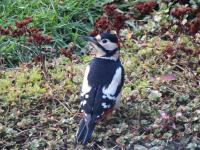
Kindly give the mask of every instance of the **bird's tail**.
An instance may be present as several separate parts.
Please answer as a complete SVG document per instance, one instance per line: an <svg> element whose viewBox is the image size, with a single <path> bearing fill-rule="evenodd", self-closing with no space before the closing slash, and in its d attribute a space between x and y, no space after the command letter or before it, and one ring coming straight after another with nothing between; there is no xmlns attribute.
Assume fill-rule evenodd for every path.
<svg viewBox="0 0 200 150"><path fill-rule="evenodd" d="M80 122L80 125L76 135L76 138L77 142L78 142L84 145L87 144L87 143L91 137L92 134L95 127L96 123L94 123L94 122L90 120L91 121L85 121L84 117Z"/></svg>

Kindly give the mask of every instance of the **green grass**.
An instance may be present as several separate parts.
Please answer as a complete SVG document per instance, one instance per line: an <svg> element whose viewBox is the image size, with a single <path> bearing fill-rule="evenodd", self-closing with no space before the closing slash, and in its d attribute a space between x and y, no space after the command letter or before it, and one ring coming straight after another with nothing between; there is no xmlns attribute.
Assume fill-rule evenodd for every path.
<svg viewBox="0 0 200 150"><path fill-rule="evenodd" d="M100 6L104 5L104 1L98 2L95 0L89 0L85 1L77 0L31 0L33 1L19 0L14 1L12 0L2 0L0 3L0 26L5 27L14 25L16 20L22 20L26 17L29 16L33 18L33 22L29 25L38 28L45 34L51 35L53 37L53 41L52 45L47 46L50 48L56 49L59 54L59 48L66 48L70 42L74 42L76 46L76 50L79 51L82 44L82 40L80 39L80 35L85 35L89 33L92 29L95 18L100 14L101 10ZM27 57L23 56L19 57L14 57L20 53L16 49L16 44L18 39L14 40L5 40L3 36L0 39L0 56L4 57L10 66L16 65L19 62L26 62L31 60L31 56L32 52L29 53ZM31 50L25 49L29 51Z"/></svg>

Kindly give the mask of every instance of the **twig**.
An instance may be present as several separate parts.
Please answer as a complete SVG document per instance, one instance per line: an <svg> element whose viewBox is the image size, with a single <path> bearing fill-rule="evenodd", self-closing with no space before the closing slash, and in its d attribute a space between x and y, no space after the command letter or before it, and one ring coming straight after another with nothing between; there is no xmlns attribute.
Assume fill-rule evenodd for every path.
<svg viewBox="0 0 200 150"><path fill-rule="evenodd" d="M15 135L15 137L19 136L21 134L30 130L32 129L25 129L27 130L23 130Z"/></svg>
<svg viewBox="0 0 200 150"><path fill-rule="evenodd" d="M72 113L69 108L65 106L65 104L58 99L56 98L53 99L57 101L70 113L71 115Z"/></svg>

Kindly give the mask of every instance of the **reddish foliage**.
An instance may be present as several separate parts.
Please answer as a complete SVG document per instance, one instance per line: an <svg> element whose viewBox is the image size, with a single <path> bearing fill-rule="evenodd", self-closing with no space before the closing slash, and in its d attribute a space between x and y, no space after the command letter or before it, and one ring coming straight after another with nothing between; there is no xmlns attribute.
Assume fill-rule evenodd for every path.
<svg viewBox="0 0 200 150"><path fill-rule="evenodd" d="M11 35L14 37L18 37L23 35L26 34L26 29L24 28L17 28L19 29L14 30Z"/></svg>
<svg viewBox="0 0 200 150"><path fill-rule="evenodd" d="M26 26L30 23L32 22L32 18L31 17L27 17L23 20L21 21L17 21L15 22L16 24L17 29L18 28L22 28Z"/></svg>
<svg viewBox="0 0 200 150"><path fill-rule="evenodd" d="M176 50L180 50L184 52L188 55L192 55L193 54L193 50L191 48L187 48L182 44L178 44L176 48L178 49Z"/></svg>
<svg viewBox="0 0 200 150"><path fill-rule="evenodd" d="M95 21L95 23L93 31L92 30L91 35L95 36L96 35L103 32L110 32L111 30L115 30L118 34L121 28L122 29L124 25L124 23L128 18L128 17L124 15L124 14L117 11L117 6L113 4L106 4L103 9L104 11L104 15Z"/></svg>
<svg viewBox="0 0 200 150"><path fill-rule="evenodd" d="M172 44L167 44L165 49L164 54L165 56L169 57L174 53L175 49L174 49Z"/></svg>
<svg viewBox="0 0 200 150"><path fill-rule="evenodd" d="M46 44L50 43L52 40L53 39L49 36L45 36L43 35L39 32L37 33L35 33L31 34L31 35L28 40L28 42L38 44L36 45Z"/></svg>
<svg viewBox="0 0 200 150"><path fill-rule="evenodd" d="M29 34L38 33L40 31L36 28L28 28L27 31Z"/></svg>
<svg viewBox="0 0 200 150"><path fill-rule="evenodd" d="M192 34L196 34L198 31L200 27L199 28L200 24L198 21L194 21L190 23L189 24L189 32Z"/></svg>
<svg viewBox="0 0 200 150"><path fill-rule="evenodd" d="M41 62L44 60L44 56L42 55L38 55L34 57L33 57L32 61L36 63Z"/></svg>
<svg viewBox="0 0 200 150"><path fill-rule="evenodd" d="M200 27L200 12L196 14L196 17L194 21L189 23L189 31L191 34L195 34L199 31Z"/></svg>
<svg viewBox="0 0 200 150"><path fill-rule="evenodd" d="M10 28L8 28L8 30L11 36L15 37L19 37L25 35L27 35L28 39L28 42L39 45L46 44L50 43L52 40L53 39L49 36L42 35L37 28L28 28L27 25L32 22L32 18L30 17L26 17L24 20L20 21L16 21L15 24L17 28L18 29L13 30L10 26Z"/></svg>
<svg viewBox="0 0 200 150"><path fill-rule="evenodd" d="M112 4L108 4L104 6L103 9L105 13L109 16L112 16L115 11L116 11L117 7L116 5Z"/></svg>
<svg viewBox="0 0 200 150"><path fill-rule="evenodd" d="M91 33L92 36L96 36L98 34L104 32L110 32L111 28L110 30L110 24L107 17L101 16L103 17L101 17L95 21L94 28L92 32Z"/></svg>
<svg viewBox="0 0 200 150"><path fill-rule="evenodd" d="M0 35L9 35L10 33L9 29L5 29L2 27L0 27Z"/></svg>
<svg viewBox="0 0 200 150"><path fill-rule="evenodd" d="M180 7L176 8L173 8L170 13L172 13L170 14L178 19L182 19L184 15L185 15L192 12L192 8L188 7Z"/></svg>
<svg viewBox="0 0 200 150"><path fill-rule="evenodd" d="M90 34L91 36L95 36L99 34L100 32L96 30L98 29L94 28L92 32Z"/></svg>
<svg viewBox="0 0 200 150"><path fill-rule="evenodd" d="M137 10L139 10L142 15L151 14L149 13L153 12L153 10L158 4L155 2L143 2L136 5Z"/></svg>
<svg viewBox="0 0 200 150"><path fill-rule="evenodd" d="M40 46L44 44L48 44L51 43L52 39L52 37L44 35L38 30L40 29L34 28L30 28L29 29L28 24L32 22L32 18L31 17L27 17L24 20L20 21L16 21L15 24L14 28L10 27L12 26L8 26L7 28L0 27L0 35L5 35L9 38L13 37L14 38L18 38L23 37L23 40L28 40L28 42L35 45ZM45 54L44 56L41 52L44 51L42 52L47 52L47 49L42 48L40 47L36 47L41 51L38 55L34 57L33 57L32 61L37 63L38 62L44 62L45 58Z"/></svg>
<svg viewBox="0 0 200 150"><path fill-rule="evenodd" d="M200 24L200 13L199 11L196 15L197 20Z"/></svg>
<svg viewBox="0 0 200 150"><path fill-rule="evenodd" d="M96 19L95 26L96 28L105 30L109 28L109 23L108 18L107 18L103 16L104 17L102 17L97 20Z"/></svg>
<svg viewBox="0 0 200 150"><path fill-rule="evenodd" d="M64 49L66 48L61 48L60 50L62 55L63 55L71 60L72 60L73 54L72 56L72 51L68 50Z"/></svg>
<svg viewBox="0 0 200 150"><path fill-rule="evenodd" d="M115 21L114 21L113 25L117 32L118 31L124 26L124 23L128 18L123 15L124 14L119 13L117 14L115 15L117 16L114 16Z"/></svg>
<svg viewBox="0 0 200 150"><path fill-rule="evenodd" d="M32 18L30 17L26 17L25 19L21 21L16 21L15 23L16 27L15 31L11 26L9 26L5 29L1 27L0 28L0 35L8 35L14 37L19 37L25 35L27 36L28 40L28 42L39 45L46 44L50 43L52 40L53 39L49 36L46 36L41 33L40 32L37 28L30 28L27 26L31 21L32 23Z"/></svg>

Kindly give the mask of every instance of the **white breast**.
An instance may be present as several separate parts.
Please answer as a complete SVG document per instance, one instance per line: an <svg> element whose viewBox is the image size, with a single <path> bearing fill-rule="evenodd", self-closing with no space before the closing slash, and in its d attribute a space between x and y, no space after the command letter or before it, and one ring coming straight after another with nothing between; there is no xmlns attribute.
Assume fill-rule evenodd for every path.
<svg viewBox="0 0 200 150"><path fill-rule="evenodd" d="M83 81L82 90L81 96L83 96L87 93L90 92L91 88L91 87L88 82L88 76L90 69L90 68L88 65L87 68L86 68Z"/></svg>

